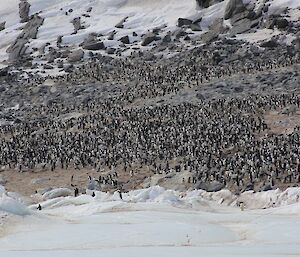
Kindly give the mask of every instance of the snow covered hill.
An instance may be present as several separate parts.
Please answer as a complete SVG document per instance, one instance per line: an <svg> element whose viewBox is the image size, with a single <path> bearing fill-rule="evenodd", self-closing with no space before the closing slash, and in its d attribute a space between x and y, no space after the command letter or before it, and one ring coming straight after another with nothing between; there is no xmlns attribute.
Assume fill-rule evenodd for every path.
<svg viewBox="0 0 300 257"><path fill-rule="evenodd" d="M173 44L179 44L192 45L204 43L214 40L223 34L232 37L254 41L269 39L274 36L284 35L284 42L290 44L297 36L295 31L299 30L300 4L298 0L285 1L281 0L227 0L203 1L189 0L185 1L177 0L165 1L157 0L153 1L147 0L66 0L62 1L54 0L11 0L0 4L0 64L18 64L34 70L41 67L46 70L50 70L56 67L63 69L66 63L74 63L97 53L101 54L128 55L134 51L151 49L162 45Z"/></svg>

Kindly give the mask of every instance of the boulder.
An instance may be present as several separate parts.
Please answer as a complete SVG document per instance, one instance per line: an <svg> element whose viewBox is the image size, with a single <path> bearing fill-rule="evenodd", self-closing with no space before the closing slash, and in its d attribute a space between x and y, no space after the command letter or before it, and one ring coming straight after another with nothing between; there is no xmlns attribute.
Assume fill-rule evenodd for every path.
<svg viewBox="0 0 300 257"><path fill-rule="evenodd" d="M116 51L116 49L114 48L107 48L106 51L107 54L114 54Z"/></svg>
<svg viewBox="0 0 300 257"><path fill-rule="evenodd" d="M141 44L142 46L146 46L153 42L154 41L158 40L159 38L156 34L152 33L149 33L145 35Z"/></svg>
<svg viewBox="0 0 300 257"><path fill-rule="evenodd" d="M192 24L194 22L192 20L184 18L179 18L178 21L178 26L180 27L184 26L188 26Z"/></svg>
<svg viewBox="0 0 300 257"><path fill-rule="evenodd" d="M247 32L259 24L258 20L256 20L252 21L246 18L241 20L240 20L232 24L232 27L230 31L230 35L232 36L233 35L239 34Z"/></svg>
<svg viewBox="0 0 300 257"><path fill-rule="evenodd" d="M79 17L77 17L73 19L72 22L72 23L74 27L74 33L76 34L78 30L82 29L81 22L81 18Z"/></svg>
<svg viewBox="0 0 300 257"><path fill-rule="evenodd" d="M8 71L9 69L7 65L6 67L0 68L0 77L3 77L7 75L8 73ZM0 92L3 92L1 89ZM4 90L5 92L5 87Z"/></svg>
<svg viewBox="0 0 300 257"><path fill-rule="evenodd" d="M225 10L224 17L225 20L229 19L234 15L242 12L246 9L244 4L242 0L229 0L229 1L226 6Z"/></svg>
<svg viewBox="0 0 300 257"><path fill-rule="evenodd" d="M217 181L213 181L211 182L201 182L197 183L195 187L196 189L200 189L204 190L208 192L216 192L222 190L225 186L224 184Z"/></svg>
<svg viewBox="0 0 300 257"><path fill-rule="evenodd" d="M28 40L27 39L19 38L7 49L7 53L9 53L9 61L11 62L15 62L21 58L24 55L27 48L26 42L27 44Z"/></svg>
<svg viewBox="0 0 300 257"><path fill-rule="evenodd" d="M279 44L275 39L271 39L271 40L261 43L260 46L266 48L274 48L278 46Z"/></svg>
<svg viewBox="0 0 300 257"><path fill-rule="evenodd" d="M125 36L120 38L119 41L125 44L130 44L130 40L128 35Z"/></svg>
<svg viewBox="0 0 300 257"><path fill-rule="evenodd" d="M32 16L31 16L30 20L29 20L25 26L24 25L23 31L19 37L21 37L27 39L36 39L39 27L43 24L44 20L45 19L41 17L36 14Z"/></svg>
<svg viewBox="0 0 300 257"><path fill-rule="evenodd" d="M124 28L124 23L128 18L129 17L124 17L126 18L123 18L120 22L115 25L116 28L121 28L119 29Z"/></svg>
<svg viewBox="0 0 300 257"><path fill-rule="evenodd" d="M105 49L105 46L103 42L99 41L91 41L93 42L89 42L82 45L83 49L94 51L98 50L102 50Z"/></svg>
<svg viewBox="0 0 300 257"><path fill-rule="evenodd" d="M203 8L207 8L215 4L224 1L222 0L196 0L197 3L199 7Z"/></svg>
<svg viewBox="0 0 300 257"><path fill-rule="evenodd" d="M6 22L4 21L5 22L1 22L0 25L0 31L4 30L5 28L5 26Z"/></svg>
<svg viewBox="0 0 300 257"><path fill-rule="evenodd" d="M287 19L283 18L280 18L275 20L275 25L276 25L278 29L284 29L288 27L289 25L289 23Z"/></svg>
<svg viewBox="0 0 300 257"><path fill-rule="evenodd" d="M162 41L164 43L169 43L173 40L172 39L170 34L166 34L168 35L165 35Z"/></svg>
<svg viewBox="0 0 300 257"><path fill-rule="evenodd" d="M21 0L21 2L19 4L19 15L22 23L27 22L29 18L29 13L30 7L31 5L25 0Z"/></svg>
<svg viewBox="0 0 300 257"><path fill-rule="evenodd" d="M201 27L199 26L201 25L196 24L192 24L189 26L192 31L202 31Z"/></svg>
<svg viewBox="0 0 300 257"><path fill-rule="evenodd" d="M79 49L77 50L76 50L70 53L67 59L70 62L76 62L80 61L83 57L84 55L84 51L80 49Z"/></svg>
<svg viewBox="0 0 300 257"><path fill-rule="evenodd" d="M215 40L219 37L219 34L223 34L229 30L223 26L223 20L224 19L220 18L214 21L210 27L208 32L204 33L200 38L203 42L207 43L211 42Z"/></svg>

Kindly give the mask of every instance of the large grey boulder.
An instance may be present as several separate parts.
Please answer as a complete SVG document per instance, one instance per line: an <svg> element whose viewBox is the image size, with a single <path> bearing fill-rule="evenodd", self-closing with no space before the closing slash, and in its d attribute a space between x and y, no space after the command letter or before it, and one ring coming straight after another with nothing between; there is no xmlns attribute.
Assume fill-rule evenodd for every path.
<svg viewBox="0 0 300 257"><path fill-rule="evenodd" d="M141 44L142 46L146 46L153 42L154 41L159 40L159 38L156 34L152 33L149 33L145 35L143 40Z"/></svg>
<svg viewBox="0 0 300 257"><path fill-rule="evenodd" d="M104 43L98 40L97 41L96 35L92 34L90 34L84 41L81 45L83 48L84 49L92 51L101 50L105 49L105 47Z"/></svg>
<svg viewBox="0 0 300 257"><path fill-rule="evenodd" d="M204 190L208 192L215 192L219 191L225 187L225 185L224 184L217 181L214 181L210 182L201 182L197 183L195 187L196 189L200 189Z"/></svg>
<svg viewBox="0 0 300 257"><path fill-rule="evenodd" d="M29 18L29 13L30 7L31 5L25 0L21 0L21 2L19 4L19 15L22 23L27 22Z"/></svg>
<svg viewBox="0 0 300 257"><path fill-rule="evenodd" d="M70 62L76 62L80 61L83 57L84 55L84 51L80 49L79 49L77 50L76 50L70 53L67 59Z"/></svg>
<svg viewBox="0 0 300 257"><path fill-rule="evenodd" d="M226 6L225 10L224 17L225 20L229 19L234 15L242 12L246 9L244 4L242 0L229 0L229 1Z"/></svg>
<svg viewBox="0 0 300 257"><path fill-rule="evenodd" d="M1 22L0 25L0 31L4 30L5 28L5 26L6 22L4 21L5 22Z"/></svg>

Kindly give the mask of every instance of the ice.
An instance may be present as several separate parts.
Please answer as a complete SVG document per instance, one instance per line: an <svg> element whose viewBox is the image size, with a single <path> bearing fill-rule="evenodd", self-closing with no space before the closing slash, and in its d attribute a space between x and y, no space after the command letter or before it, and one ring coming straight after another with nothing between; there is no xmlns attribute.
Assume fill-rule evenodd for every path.
<svg viewBox="0 0 300 257"><path fill-rule="evenodd" d="M11 197L4 193L3 193L0 199L0 211L5 212L9 214L13 214L15 215L22 216L29 215L30 213L30 212L26 206L21 202Z"/></svg>
<svg viewBox="0 0 300 257"><path fill-rule="evenodd" d="M266 256L270 257L287 256L299 256L300 252L298 232L300 228L300 204L297 200L300 188L290 188L284 191L276 190L255 193L247 192L241 195L257 203L257 209L241 211L238 207L231 206L238 198L227 190L214 193L208 193L202 190L197 190L186 192L179 192L157 186L149 188L132 191L123 194L123 202L117 193L108 193L96 191L94 197L87 195L60 197L41 202L42 211L36 211L36 205L31 206L32 214L20 220L7 232L0 239L0 256L26 257L71 256L132 256L168 256L172 257L187 256L227 257L232 256ZM280 207L274 207L263 209L259 206L265 203L269 197L274 197ZM2 197L7 197L4 191Z"/></svg>

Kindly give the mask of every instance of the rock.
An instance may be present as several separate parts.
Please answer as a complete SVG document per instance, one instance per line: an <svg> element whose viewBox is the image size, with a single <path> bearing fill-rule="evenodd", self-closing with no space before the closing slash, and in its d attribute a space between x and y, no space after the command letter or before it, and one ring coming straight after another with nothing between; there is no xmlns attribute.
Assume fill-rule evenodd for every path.
<svg viewBox="0 0 300 257"><path fill-rule="evenodd" d="M126 36L125 36L119 39L119 41L120 41L125 44L130 44L130 40L128 35Z"/></svg>
<svg viewBox="0 0 300 257"><path fill-rule="evenodd" d="M27 48L26 44L28 41L29 40L25 39L19 38L21 39L17 39L7 50L7 53L9 53L9 62L15 62L17 61L24 55Z"/></svg>
<svg viewBox="0 0 300 257"><path fill-rule="evenodd" d="M5 22L1 22L0 25L0 31L4 30L5 28L5 26L6 22L4 21Z"/></svg>
<svg viewBox="0 0 300 257"><path fill-rule="evenodd" d="M64 71L68 73L72 72L74 70L74 66L71 64L69 65L65 65L64 67Z"/></svg>
<svg viewBox="0 0 300 257"><path fill-rule="evenodd" d="M7 76L9 68L7 67L9 66L2 68L0 68L0 77L2 77Z"/></svg>
<svg viewBox="0 0 300 257"><path fill-rule="evenodd" d="M289 26L289 22L284 18L280 18L275 20L275 25L276 25L278 29L284 29Z"/></svg>
<svg viewBox="0 0 300 257"><path fill-rule="evenodd" d="M242 0L229 0L229 1L226 6L225 10L224 17L225 20L229 19L234 15L242 12L246 9L244 4Z"/></svg>
<svg viewBox="0 0 300 257"><path fill-rule="evenodd" d="M165 35L162 41L164 43L170 43L172 41L171 36L172 35L169 34Z"/></svg>
<svg viewBox="0 0 300 257"><path fill-rule="evenodd" d="M82 59L84 55L84 51L80 49L76 50L70 53L68 57L68 61L71 62L77 62L81 60Z"/></svg>
<svg viewBox="0 0 300 257"><path fill-rule="evenodd" d="M117 33L114 31L113 31L108 34L108 38L107 39L109 40L113 40L114 39L114 35Z"/></svg>
<svg viewBox="0 0 300 257"><path fill-rule="evenodd" d="M192 24L189 26L192 31L202 31L201 27L199 26L201 25L196 24Z"/></svg>
<svg viewBox="0 0 300 257"><path fill-rule="evenodd" d="M215 4L224 1L222 0L196 0L197 3L199 7L203 8L207 8Z"/></svg>
<svg viewBox="0 0 300 257"><path fill-rule="evenodd" d="M273 189L273 187L269 184L265 185L264 185L261 190L264 191L269 191Z"/></svg>
<svg viewBox="0 0 300 257"><path fill-rule="evenodd" d="M114 54L116 51L116 49L114 48L107 48L106 51L107 54Z"/></svg>
<svg viewBox="0 0 300 257"><path fill-rule="evenodd" d="M200 38L203 42L207 43L211 42L215 40L219 37L219 34L224 34L228 29L223 26L223 20L222 18L220 19L216 19L212 24L209 29L209 31L203 34Z"/></svg>
<svg viewBox="0 0 300 257"><path fill-rule="evenodd" d="M0 185L3 186L7 183L7 179L2 175L0 175Z"/></svg>
<svg viewBox="0 0 300 257"><path fill-rule="evenodd" d="M133 31L132 36L137 37L138 35L135 31L134 33Z"/></svg>
<svg viewBox="0 0 300 257"><path fill-rule="evenodd" d="M142 46L146 46L153 42L154 41L158 40L159 39L156 34L153 33L149 33L145 35L143 40L141 44Z"/></svg>
<svg viewBox="0 0 300 257"><path fill-rule="evenodd" d="M184 18L179 18L178 21L178 26L180 27L184 26L188 26L192 24L193 22L194 21Z"/></svg>
<svg viewBox="0 0 300 257"><path fill-rule="evenodd" d="M129 17L124 17L126 18L123 18L120 22L115 25L116 28L121 28L119 29L124 28L124 23L128 18Z"/></svg>
<svg viewBox="0 0 300 257"><path fill-rule="evenodd" d="M53 66L48 64L44 64L43 67L45 69L53 69L54 67Z"/></svg>
<svg viewBox="0 0 300 257"><path fill-rule="evenodd" d="M78 30L82 29L81 22L81 18L79 17L77 17L73 19L72 22L72 23L74 27L74 33L76 34Z"/></svg>
<svg viewBox="0 0 300 257"><path fill-rule="evenodd" d="M43 24L44 20L45 19L41 17L36 14L37 15L32 16L30 20L27 23L23 29L22 35L18 36L26 39L36 39L39 27Z"/></svg>
<svg viewBox="0 0 300 257"><path fill-rule="evenodd" d="M62 60L58 60L57 63L57 67L60 69L64 67L63 65L63 61Z"/></svg>
<svg viewBox="0 0 300 257"><path fill-rule="evenodd" d="M95 41L87 43L86 42L83 46L82 45L83 49L94 51L98 50L102 50L105 49L105 46L103 42L99 41Z"/></svg>
<svg viewBox="0 0 300 257"><path fill-rule="evenodd" d="M271 39L271 40L261 43L260 46L266 48L274 48L278 46L279 44L275 39Z"/></svg>
<svg viewBox="0 0 300 257"><path fill-rule="evenodd" d="M246 18L238 21L233 24L232 25L232 29L231 27L230 34L231 36L234 35L243 33L248 32L252 28L258 25L258 20L252 21Z"/></svg>
<svg viewBox="0 0 300 257"><path fill-rule="evenodd" d="M19 4L19 14L21 21L21 23L27 22L29 18L29 13L30 7L31 5L25 0L21 0L21 2Z"/></svg>
<svg viewBox="0 0 300 257"><path fill-rule="evenodd" d="M93 8L91 7L90 6L87 10L88 14L89 13L91 12Z"/></svg>
<svg viewBox="0 0 300 257"><path fill-rule="evenodd" d="M211 182L201 182L197 183L195 187L196 189L200 189L204 190L208 192L215 192L219 191L225 187L225 185L217 181L213 181Z"/></svg>

